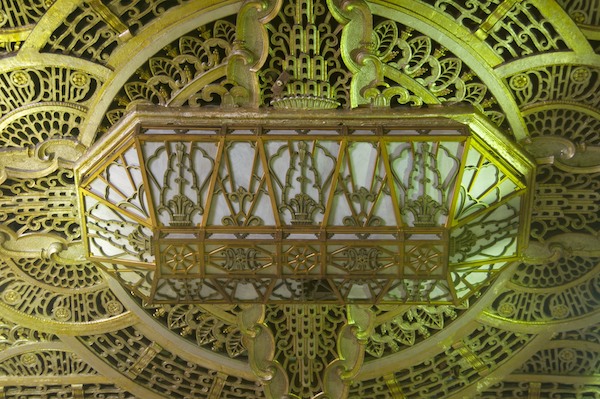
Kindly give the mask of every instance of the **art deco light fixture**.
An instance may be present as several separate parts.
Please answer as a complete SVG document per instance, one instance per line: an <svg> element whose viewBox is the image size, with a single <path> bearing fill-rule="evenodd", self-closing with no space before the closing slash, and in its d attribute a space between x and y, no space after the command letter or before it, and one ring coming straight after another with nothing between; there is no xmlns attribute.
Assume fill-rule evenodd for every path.
<svg viewBox="0 0 600 399"><path fill-rule="evenodd" d="M476 292L507 264L518 259L527 235L532 165L486 118L466 107L414 110L356 109L351 112L333 110L303 111L278 110L241 112L139 108L124 118L114 131L93 147L78 168L79 190L88 259L101 264L139 297L154 303L431 303L458 303Z"/></svg>
<svg viewBox="0 0 600 399"><path fill-rule="evenodd" d="M226 82L177 94L191 104L220 95L219 107L154 107L133 109L90 150L77 169L87 257L101 264L139 297L152 303L430 303L459 303L477 291L508 263L517 260L527 237L532 164L489 120L471 107L390 108L391 102L419 104L421 100L402 85L390 85L397 77L382 65L396 40L395 25L380 24L373 30L369 7L346 7L346 3L302 0L284 5L278 1L244 3L238 15L235 46L227 56ZM187 76L184 68L156 61L150 68L172 68L182 80ZM194 45L219 45L208 40Z"/></svg>

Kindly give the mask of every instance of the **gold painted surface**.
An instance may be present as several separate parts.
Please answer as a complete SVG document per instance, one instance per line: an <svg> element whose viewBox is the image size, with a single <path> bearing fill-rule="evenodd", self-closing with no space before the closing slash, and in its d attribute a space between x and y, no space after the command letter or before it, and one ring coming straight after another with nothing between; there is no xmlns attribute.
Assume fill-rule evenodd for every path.
<svg viewBox="0 0 600 399"><path fill-rule="evenodd" d="M236 25L241 1L120 1L38 0L19 2L0 0L0 357L0 397L98 397L153 398L176 397L262 397L399 398L595 397L598 391L598 293L600 177L598 166L600 90L600 15L595 1L543 0L462 2L458 0L420 1L310 1L320 5L309 19L332 39L307 61L310 66L319 57L350 70L326 74L340 90L339 100L349 114L372 107L433 107L441 103L470 103L538 161L530 219L529 245L524 254L478 297L461 306L372 307L374 326L352 321L349 309L333 306L322 321L273 312L254 314L241 325L242 309L238 306L149 305L111 288L106 276L83 258L79 215L72 170L86 149L102 138L127 110L139 104L184 107L228 106L233 119L245 114L243 106L267 108L290 51L305 51L303 42L289 42L292 33L277 27L294 28L294 2L246 1L240 14L255 25L242 33ZM155 353L135 379L124 374L150 347ZM276 352L248 342L259 330L268 344L288 346ZM316 356L297 344L308 341L328 350ZM316 69L309 69L306 82L324 82ZM302 97L294 102L311 107L324 102ZM209 367L203 366L202 351L211 351ZM343 378L319 379L325 370ZM301 111L296 118L311 118L311 111ZM281 85L297 83L299 75ZM191 346L202 350L183 354ZM301 37L311 38L305 26Z"/></svg>
<svg viewBox="0 0 600 399"><path fill-rule="evenodd" d="M165 125L180 115L146 107L128 116L138 122L131 131L132 121L114 127L112 134L122 139L103 138L76 170L80 188L86 258L98 262L144 300L155 304L268 302L460 304L508 262L514 261L526 243L517 237L527 234L518 221L528 213L527 187L532 175L532 162L491 126L461 108L444 108L438 112L354 112L351 118L340 112L319 110L316 123L299 122L291 128L280 127L280 123L296 117L291 111L249 112L222 127L220 122L232 118L231 112L192 112L173 129ZM137 271L153 281L144 287L129 284L125 277ZM479 220L493 219L497 226L484 229L489 238L476 239ZM239 170L238 159L248 158L248 171ZM395 221L386 213L398 208ZM452 118L469 125L453 124Z"/></svg>

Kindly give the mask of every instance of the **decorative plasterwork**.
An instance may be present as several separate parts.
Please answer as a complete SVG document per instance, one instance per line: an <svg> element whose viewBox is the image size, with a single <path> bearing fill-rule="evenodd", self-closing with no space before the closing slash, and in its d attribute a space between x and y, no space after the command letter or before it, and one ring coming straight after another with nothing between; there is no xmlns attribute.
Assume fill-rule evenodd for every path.
<svg viewBox="0 0 600 399"><path fill-rule="evenodd" d="M135 300L92 264L83 260L77 209L73 201L72 163L136 103L202 107L246 97L225 78L236 32L236 16L243 4L235 1L82 1L78 0L22 1L0 0L0 116L2 149L0 153L1 280L20 288L0 297L0 363L9 365L0 376L0 397L101 397L146 398L183 397L191 392L199 398L264 398L263 381L250 368L236 317L241 311L238 306L151 305ZM362 92L377 105L433 105L443 102L469 102L539 158L529 251L523 261L505 271L482 295L470 299L469 307L376 307L372 340L366 343L364 361L358 373L346 373L351 398L447 397L452 398L542 397L595 398L600 385L595 357L598 341L598 202L600 174L597 170L600 46L599 15L595 1L564 0L488 1L377 1L332 3L336 25L349 32L351 21L359 21L350 59L369 76L375 76L376 59L365 65L352 55L365 54L362 41L374 44L366 49L382 61L384 80ZM337 348L332 339L346 322L320 325L320 347ZM266 2L260 12L267 31L284 19L275 15L276 2ZM372 25L360 30L365 14L364 3L373 15ZM314 365L337 358L336 349L323 355ZM178 43L202 43L195 55ZM136 84L141 95L129 95L125 84ZM147 364L140 373L124 373L133 365ZM332 307L330 315L348 314L344 307ZM71 305L71 320L58 305ZM268 53L255 46L249 48L264 57ZM363 40L368 29L373 29L372 40ZM267 324L278 314L265 313ZM259 43L272 47L269 36ZM185 74L186 58L191 78ZM361 345L349 345L360 353ZM276 322L286 324L290 316Z"/></svg>

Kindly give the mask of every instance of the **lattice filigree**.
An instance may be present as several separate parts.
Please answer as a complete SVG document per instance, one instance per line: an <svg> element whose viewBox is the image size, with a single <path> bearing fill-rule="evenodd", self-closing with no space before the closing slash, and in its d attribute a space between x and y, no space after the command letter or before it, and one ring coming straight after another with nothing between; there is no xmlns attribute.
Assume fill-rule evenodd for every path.
<svg viewBox="0 0 600 399"><path fill-rule="evenodd" d="M386 383L386 377L380 377L373 379L369 380L361 381L352 385L350 392L349 398L352 399L372 398L375 399L393 399L392 393L390 389Z"/></svg>
<svg viewBox="0 0 600 399"><path fill-rule="evenodd" d="M380 358L398 352L426 339L438 332L456 319L458 314L469 308L467 300L460 307L446 306L413 306L399 312L391 309L387 312L382 312L379 316L383 321L375 326L374 330L370 337L366 347L367 354L375 358ZM382 306L382 310L387 308Z"/></svg>
<svg viewBox="0 0 600 399"><path fill-rule="evenodd" d="M2 0L0 10L0 29L7 29L23 27L35 24L51 4L51 2L46 0L32 0L24 2L18 4L10 0Z"/></svg>
<svg viewBox="0 0 600 399"><path fill-rule="evenodd" d="M113 368L129 376L148 389L160 395L169 395L175 397L203 397L217 384L221 385L222 389L227 392L236 392L250 398L263 397L261 387L253 382L242 378L222 376L216 371L208 369L201 365L184 360L179 356L160 347L135 329L130 327L116 332L99 335L81 337L81 341Z"/></svg>
<svg viewBox="0 0 600 399"><path fill-rule="evenodd" d="M599 293L600 275L591 275L588 280L575 284L557 292L555 289L551 289L535 292L508 290L499 295L488 310L491 313L507 319L529 322L554 321L583 316L588 313L597 311L600 305L600 297Z"/></svg>
<svg viewBox="0 0 600 399"><path fill-rule="evenodd" d="M77 7L50 36L42 50L43 52L58 53L74 56L104 64L106 64L110 56L120 43L120 36L121 32L104 19L103 16L93 4L92 2L84 2ZM99 0L94 4L102 4Z"/></svg>
<svg viewBox="0 0 600 399"><path fill-rule="evenodd" d="M572 341L560 341L561 347L541 350L536 353L513 373L530 374L570 375L588 376L595 375L600 367L600 354L596 351L575 346L571 347Z"/></svg>
<svg viewBox="0 0 600 399"><path fill-rule="evenodd" d="M92 367L87 364L73 352L54 350L41 350L37 351L27 351L10 358L3 359L0 365L0 374L4 376L36 376L40 377L52 375L96 375L97 373Z"/></svg>
<svg viewBox="0 0 600 399"><path fill-rule="evenodd" d="M600 11L593 2L582 0L557 0L557 1L572 19L576 24L581 25L596 26L600 25Z"/></svg>
<svg viewBox="0 0 600 399"><path fill-rule="evenodd" d="M74 69L54 67L46 67L44 68L30 68L11 70L0 75L0 80L5 94L0 97L0 121L5 121L8 113L15 116L15 111L26 105L30 109L35 110L32 104L59 106L63 106L77 110L84 110L81 106L90 100L101 81L96 77L85 72Z"/></svg>
<svg viewBox="0 0 600 399"><path fill-rule="evenodd" d="M495 11L502 0L485 0L481 1L463 0L436 0L433 6L438 10L450 17L458 23L464 26L473 32L477 30L488 17L491 13Z"/></svg>
<svg viewBox="0 0 600 399"><path fill-rule="evenodd" d="M420 105L424 103L449 102L465 102L473 105L484 113L497 125L509 130L505 115L498 105L498 101L485 84L481 82L476 73L456 55L450 52L432 38L410 27L377 16L374 20L378 23L374 29L376 40L376 54L390 69L383 69L387 85L390 86L390 93L397 97L397 102L404 104ZM401 74L411 78L410 85L405 79L399 84ZM408 92L402 93L393 91L394 87L400 87ZM425 99L421 94L424 89L428 94Z"/></svg>
<svg viewBox="0 0 600 399"><path fill-rule="evenodd" d="M475 399L495 399L501 397L512 397L516 398L523 397L528 397L532 391L541 398L552 398L552 397L564 399L587 398L593 398L597 395L598 389L597 385L587 384L579 384L555 382L542 382L504 381L486 389L486 391L475 396Z"/></svg>
<svg viewBox="0 0 600 399"><path fill-rule="evenodd" d="M452 348L438 354L424 362L378 379L363 381L352 386L349 398L356 399L367 397L382 398L388 398L389 387L393 386L394 391L408 397L444 397L459 391L490 371L509 359L511 355L518 351L533 338L533 335L516 333L497 329L490 326L480 326L473 333L454 344ZM385 385L387 390L380 389ZM444 385L439 383L445 381Z"/></svg>
<svg viewBox="0 0 600 399"><path fill-rule="evenodd" d="M567 138L573 142L578 144L593 145L600 145L600 120L581 109L566 109L557 104L557 108L551 109L545 109L530 113L525 116L525 121L531 136L544 136L559 135Z"/></svg>
<svg viewBox="0 0 600 399"><path fill-rule="evenodd" d="M576 256L565 256L553 262L549 262L543 265L531 265L520 263L511 279L514 283L524 287L539 288L544 288L557 287L575 281L590 272L600 264L600 258L594 257L587 258Z"/></svg>
<svg viewBox="0 0 600 399"><path fill-rule="evenodd" d="M80 132L79 127L83 120L83 112L71 108L63 110L42 110L24 115L10 120L0 124L0 126L3 130L0 136L0 145L7 147L24 147L33 146L48 139L59 138L77 138ZM57 104L53 106L60 108Z"/></svg>
<svg viewBox="0 0 600 399"><path fill-rule="evenodd" d="M225 78L225 67L227 58L231 52L235 36L235 23L224 19L211 23L185 35L171 43L141 66L123 87L110 105L100 129L101 133L117 122L127 110L137 104L178 105L198 106L212 104L227 100L228 91Z"/></svg>
<svg viewBox="0 0 600 399"><path fill-rule="evenodd" d="M563 171L551 165L543 165L538 169L537 178L537 190L532 218L531 236L541 240L546 240L557 234L569 232L584 232L595 234L600 228L599 211L600 203L600 174L596 173L588 174L573 174Z"/></svg>
<svg viewBox="0 0 600 399"><path fill-rule="evenodd" d="M175 1L167 0L157 0L153 1L143 0L126 1L122 0L107 0L107 5L127 26L134 35L146 26L159 18L170 10L190 1L191 0L179 0Z"/></svg>
<svg viewBox="0 0 600 399"><path fill-rule="evenodd" d="M571 101L586 105L596 110L600 105L600 69L592 67L576 65L553 65L516 74L507 79L510 88L517 103L521 107L546 101Z"/></svg>
<svg viewBox="0 0 600 399"><path fill-rule="evenodd" d="M5 385L0 392L9 397L17 397L25 399L45 399L69 397L78 397L75 395L84 395L85 398L102 399L106 398L125 399L138 399L134 395L122 388L109 383L83 384L66 384L62 385L49 383L43 385L39 384L33 385L20 385L16 386L9 384Z"/></svg>
<svg viewBox="0 0 600 399"><path fill-rule="evenodd" d="M0 350L5 350L23 345L32 344L42 342L48 342L57 341L58 339L55 335L16 324L2 318L0 318Z"/></svg>
<svg viewBox="0 0 600 399"><path fill-rule="evenodd" d="M73 289L81 289L93 287L99 288L105 284L105 280L96 266L88 262L83 261L75 263L69 263L65 260L62 261L58 260L38 258L22 258L18 259L13 259L20 271L39 282L50 287Z"/></svg>
<svg viewBox="0 0 600 399"><path fill-rule="evenodd" d="M271 327L276 341L275 358L287 372L289 377L290 392L302 397L312 397L323 390L323 372L328 364L338 357L335 337L346 321L346 315L343 307L333 306L318 306L288 305L279 307L267 306L266 321Z"/></svg>
<svg viewBox="0 0 600 399"><path fill-rule="evenodd" d="M551 21L543 17L542 13L538 9L533 1L527 0L522 2L517 2L507 13L504 18L497 22L489 32L485 41L506 61L522 57L550 51L564 50L568 49L564 39L560 37Z"/></svg>
<svg viewBox="0 0 600 399"><path fill-rule="evenodd" d="M33 179L9 179L0 185L0 221L3 227L11 230L18 236L37 233L50 233L55 234L71 242L80 238L80 229L73 175L72 171L62 169L43 178Z"/></svg>
<svg viewBox="0 0 600 399"><path fill-rule="evenodd" d="M284 108L316 108L324 109L350 106L350 75L341 58L340 45L342 26L333 17L325 1L318 0L309 2L297 1L284 4L277 17L266 26L270 39L269 55L259 75L262 105L271 105Z"/></svg>
<svg viewBox="0 0 600 399"><path fill-rule="evenodd" d="M27 315L60 322L86 322L109 318L120 314L124 311L124 307L118 300L113 292L109 290L104 281L99 281L99 277L91 281L94 285L83 291L76 283L88 280L86 268L94 268L94 266L82 262L81 266L70 266L74 272L70 280L54 282L57 277L56 267L61 266L49 261L46 265L46 269L39 270L33 269L27 259L5 259L0 265L0 289L2 302L15 310ZM37 276L47 279L46 283L40 283L35 286L31 285L31 277L23 277L28 268L32 276ZM20 270L20 266L24 267L25 271ZM52 267L54 267L54 277L52 273Z"/></svg>
<svg viewBox="0 0 600 399"><path fill-rule="evenodd" d="M177 333L198 345L233 358L240 357L245 357L246 351L242 344L242 337L240 329L236 323L239 308L231 305L222 305L214 307L209 311L199 306L187 305L173 305L150 306L146 305L145 309L149 312L170 330Z"/></svg>
<svg viewBox="0 0 600 399"><path fill-rule="evenodd" d="M574 330L561 332L556 334L554 338L556 340L563 340L580 341L589 342L597 344L600 344L600 324L594 324L578 330Z"/></svg>
<svg viewBox="0 0 600 399"><path fill-rule="evenodd" d="M4 0L0 2L0 54L5 53L9 53L18 51L22 45L26 36L13 34L15 33L30 30L39 20L44 14L52 2L47 0L34 0L23 2L16 2L9 0Z"/></svg>

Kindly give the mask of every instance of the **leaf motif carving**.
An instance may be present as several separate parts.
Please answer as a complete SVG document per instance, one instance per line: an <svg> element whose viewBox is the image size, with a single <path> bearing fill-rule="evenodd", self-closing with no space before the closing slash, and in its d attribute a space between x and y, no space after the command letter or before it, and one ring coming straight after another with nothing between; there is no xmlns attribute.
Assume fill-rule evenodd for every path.
<svg viewBox="0 0 600 399"><path fill-rule="evenodd" d="M149 64L150 69L154 77L155 76L167 76L171 78L180 86L187 82L187 78L183 70L177 65L172 61L166 58L160 58L151 58Z"/></svg>
<svg viewBox="0 0 600 399"><path fill-rule="evenodd" d="M236 35L236 29L235 25L227 21L217 20L213 29L214 33L214 37L217 38L223 39L229 43L233 43L235 39Z"/></svg>
<svg viewBox="0 0 600 399"><path fill-rule="evenodd" d="M182 328L189 325L187 320L189 312L190 311L189 306L185 305L178 305L173 307L173 308L168 314L167 320L167 324L170 329L175 329Z"/></svg>
<svg viewBox="0 0 600 399"><path fill-rule="evenodd" d="M369 354L374 357L379 358L384 355L385 346L383 343L370 340L367 345L365 351Z"/></svg>
<svg viewBox="0 0 600 399"><path fill-rule="evenodd" d="M458 77L461 72L462 64L461 60L457 58L448 58L440 61L440 73L437 79L431 84L430 88L433 92L437 92L441 91L445 89L453 83Z"/></svg>
<svg viewBox="0 0 600 399"><path fill-rule="evenodd" d="M226 343L226 350L229 356L233 358L237 357L245 352L246 350L242 343L242 335L238 328L226 331L228 332Z"/></svg>
<svg viewBox="0 0 600 399"><path fill-rule="evenodd" d="M412 56L410 60L408 65L404 67L406 73L411 74L418 72L428 59L430 55L432 50L432 46L431 39L427 37L423 36L419 36L409 42L410 47L412 51Z"/></svg>
<svg viewBox="0 0 600 399"><path fill-rule="evenodd" d="M205 43L202 39L190 36L183 36L179 41L179 50L182 55L192 55L197 58L201 60L207 57Z"/></svg>
<svg viewBox="0 0 600 399"><path fill-rule="evenodd" d="M466 85L466 93L464 99L466 101L473 104L480 104L483 100L487 92L486 86L480 83L471 83Z"/></svg>
<svg viewBox="0 0 600 399"><path fill-rule="evenodd" d="M213 317L202 317L197 327L196 332L196 338L197 342L201 345L205 345L213 342L217 340L215 333L219 328L223 326L223 323L217 319Z"/></svg>
<svg viewBox="0 0 600 399"><path fill-rule="evenodd" d="M127 95L132 102L146 103L155 104L160 104L165 103L165 98L153 89L144 83L140 82L133 82L125 84L124 88Z"/></svg>
<svg viewBox="0 0 600 399"><path fill-rule="evenodd" d="M395 56L392 52L398 37L398 30L397 25L395 22L387 20L377 25L373 32L378 57L384 62L386 62Z"/></svg>

